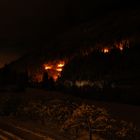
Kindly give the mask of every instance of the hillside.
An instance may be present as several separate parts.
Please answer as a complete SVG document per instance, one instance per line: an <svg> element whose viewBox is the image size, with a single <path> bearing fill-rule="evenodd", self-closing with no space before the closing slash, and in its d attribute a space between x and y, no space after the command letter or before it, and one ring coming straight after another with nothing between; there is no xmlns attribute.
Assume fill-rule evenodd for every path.
<svg viewBox="0 0 140 140"><path fill-rule="evenodd" d="M51 61L52 62L56 60L66 60L68 61L73 58L79 56L87 55L91 54L94 50L100 49L107 47L107 48L111 48L115 45L113 44L118 44L122 41L124 40L128 40L130 46L134 46L138 44L140 44L139 40L140 36L139 28L140 22L140 10L138 9L132 9L134 8L129 9L125 8L127 9L121 9L112 11L111 13L107 13L103 17L97 18L85 23L82 23L74 27L72 27L63 33L60 33L52 42L41 48L29 53L18 60L10 64L10 67L18 71L24 71L26 68L32 76L36 74L36 73L41 74L43 73L44 69L43 65Z"/></svg>

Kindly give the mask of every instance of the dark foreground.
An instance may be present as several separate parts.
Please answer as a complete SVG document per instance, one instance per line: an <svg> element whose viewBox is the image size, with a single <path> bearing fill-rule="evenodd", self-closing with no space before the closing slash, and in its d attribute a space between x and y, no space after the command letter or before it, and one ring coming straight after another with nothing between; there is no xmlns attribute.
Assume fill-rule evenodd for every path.
<svg viewBox="0 0 140 140"><path fill-rule="evenodd" d="M0 94L0 139L4 139L14 140L18 139L35 140L54 140L52 139L61 140L72 140L76 139L83 140L89 140L88 126L85 122L89 116L92 118L91 125L96 126L94 129L102 131L102 132L94 132L92 135L101 139L103 138L108 140L115 139L131 139L135 139L139 138L138 134L140 126L140 106L136 106L132 105L116 103L111 102L87 100L88 99L82 99L79 97L71 96L70 94L66 94L58 92L48 91L37 89L28 89L24 92L17 93L13 92L4 92ZM123 137L127 134L128 137ZM111 126L113 128L107 128ZM94 116L97 116L95 119ZM78 123L78 125L74 125Z"/></svg>

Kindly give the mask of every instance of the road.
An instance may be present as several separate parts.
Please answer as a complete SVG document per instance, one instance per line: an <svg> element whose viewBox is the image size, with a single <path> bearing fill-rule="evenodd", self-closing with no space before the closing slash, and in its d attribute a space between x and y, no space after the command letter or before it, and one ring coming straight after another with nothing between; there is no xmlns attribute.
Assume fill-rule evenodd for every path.
<svg viewBox="0 0 140 140"><path fill-rule="evenodd" d="M2 129L0 129L0 140L24 140L24 139L12 133Z"/></svg>
<svg viewBox="0 0 140 140"><path fill-rule="evenodd" d="M21 126L16 126L10 123L2 122L0 120L0 140L55 140L51 138L46 136L39 133L34 132L31 130L25 128L19 127Z"/></svg>

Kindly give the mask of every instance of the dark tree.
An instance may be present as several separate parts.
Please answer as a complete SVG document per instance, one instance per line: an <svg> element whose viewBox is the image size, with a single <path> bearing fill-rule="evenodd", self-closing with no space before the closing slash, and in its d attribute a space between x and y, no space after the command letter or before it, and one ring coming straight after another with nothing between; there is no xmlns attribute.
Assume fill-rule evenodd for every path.
<svg viewBox="0 0 140 140"><path fill-rule="evenodd" d="M29 83L29 79L28 72L26 71L21 73L18 75L18 79L17 82L19 83L17 83L19 90L23 90L24 91L26 87L27 87Z"/></svg>
<svg viewBox="0 0 140 140"><path fill-rule="evenodd" d="M43 73L43 77L42 84L43 88L48 88L49 80L48 73L46 71Z"/></svg>
<svg viewBox="0 0 140 140"><path fill-rule="evenodd" d="M51 76L48 81L48 86L49 90L54 90L55 86L55 83L53 78Z"/></svg>

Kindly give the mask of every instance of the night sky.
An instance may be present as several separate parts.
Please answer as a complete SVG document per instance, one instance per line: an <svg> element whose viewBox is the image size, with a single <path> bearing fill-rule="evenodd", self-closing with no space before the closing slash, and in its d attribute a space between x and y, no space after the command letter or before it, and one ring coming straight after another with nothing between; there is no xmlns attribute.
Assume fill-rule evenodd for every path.
<svg viewBox="0 0 140 140"><path fill-rule="evenodd" d="M0 1L0 68L6 63L8 63L16 59L27 52L37 47L41 47L51 40L55 39L58 34L68 29L69 27L77 25L83 22L87 22L89 20L95 20L97 17L102 16L106 13L110 12L112 10L117 9L124 6L124 2L120 4L120 0L114 0L116 1L108 0L87 0L83 1L77 0L21 0L23 1L15 0L14 1L8 0Z"/></svg>

